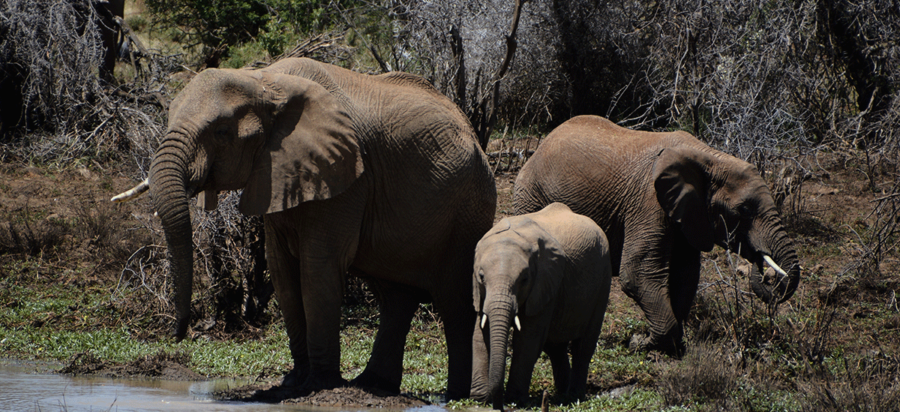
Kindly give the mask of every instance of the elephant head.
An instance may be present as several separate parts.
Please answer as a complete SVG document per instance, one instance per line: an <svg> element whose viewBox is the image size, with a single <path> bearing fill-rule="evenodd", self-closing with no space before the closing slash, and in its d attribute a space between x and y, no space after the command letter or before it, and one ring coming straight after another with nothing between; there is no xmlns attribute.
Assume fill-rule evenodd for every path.
<svg viewBox="0 0 900 412"><path fill-rule="evenodd" d="M247 214L262 214L279 212L310 200L327 199L346 190L364 172L360 150L350 119L336 98L320 85L301 77L262 71L209 69L198 74L175 99L170 107L167 133L153 158L148 181L154 209L161 219L169 249L174 283L174 299L177 315L176 340L185 336L189 322L193 271L192 236L188 199L202 192L201 202L208 210L216 208L217 191L243 189L238 209Z"/></svg>
<svg viewBox="0 0 900 412"><path fill-rule="evenodd" d="M689 146L677 146L661 150L654 164L651 174L656 192L656 199L668 217L681 231L690 244L701 251L710 251L715 244L736 251L754 265L751 274L751 287L758 297L770 304L783 302L792 296L799 283L800 268L795 250L781 223L774 200L764 181L752 165L724 154ZM777 272L776 278L770 282L762 277L765 262Z"/></svg>
<svg viewBox="0 0 900 412"><path fill-rule="evenodd" d="M518 315L522 313L528 319L552 311L549 304L557 293L563 274L565 262L561 245L535 222L530 220L512 230L508 220L504 220L484 236L476 248L473 295L476 312L481 316L480 323L482 329L488 328L488 346L489 358L487 392L495 409L503 409L503 388L510 327L512 323L520 332L522 328Z"/></svg>

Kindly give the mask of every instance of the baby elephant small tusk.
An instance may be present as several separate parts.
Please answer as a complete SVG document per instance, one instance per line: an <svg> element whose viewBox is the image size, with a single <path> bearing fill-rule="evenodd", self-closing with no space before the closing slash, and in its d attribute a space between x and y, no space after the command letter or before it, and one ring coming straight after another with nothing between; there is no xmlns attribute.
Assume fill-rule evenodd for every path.
<svg viewBox="0 0 900 412"><path fill-rule="evenodd" d="M514 323L517 330L521 331L522 328L521 327L520 322L518 316L515 316L514 319Z"/></svg>
<svg viewBox="0 0 900 412"><path fill-rule="evenodd" d="M777 265L771 257L767 255L763 255L763 260L778 273L783 276L787 276L787 274L782 268Z"/></svg>
<svg viewBox="0 0 900 412"><path fill-rule="evenodd" d="M123 202L131 200L138 197L149 189L149 182L147 178L139 184L133 188L127 191L115 196L110 200L113 202Z"/></svg>
<svg viewBox="0 0 900 412"><path fill-rule="evenodd" d="M483 314L480 326L483 329L485 327L487 320L487 315L485 314Z"/></svg>

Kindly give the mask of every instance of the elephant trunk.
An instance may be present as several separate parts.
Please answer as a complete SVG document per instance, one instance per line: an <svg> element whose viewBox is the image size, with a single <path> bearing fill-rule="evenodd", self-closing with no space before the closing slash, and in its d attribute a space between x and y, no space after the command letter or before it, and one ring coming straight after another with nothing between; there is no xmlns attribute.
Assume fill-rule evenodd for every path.
<svg viewBox="0 0 900 412"><path fill-rule="evenodd" d="M490 307L486 306L485 314L488 318L488 322L490 340L489 347L490 356L488 378L489 395L492 400L493 408L499 410L503 409L504 393L503 388L510 328L511 322L516 313L516 300L510 296L503 298L496 299Z"/></svg>
<svg viewBox="0 0 900 412"><path fill-rule="evenodd" d="M792 296L798 286L800 277L800 268L799 261L791 240L780 226L774 231L774 235L769 237L772 246L759 249L761 253L752 259L754 263L751 270L750 279L751 288L758 297L766 303L773 304L784 302ZM775 274L774 279L768 279L764 276L765 270L764 264L774 268ZM770 255L765 251L771 251Z"/></svg>
<svg viewBox="0 0 900 412"><path fill-rule="evenodd" d="M187 162L190 144L178 135L170 134L160 146L152 162L149 177L152 207L161 219L170 256L170 264L174 285L174 300L176 311L176 327L174 333L175 340L180 341L185 337L190 320L193 271L192 230L186 185L187 179Z"/></svg>

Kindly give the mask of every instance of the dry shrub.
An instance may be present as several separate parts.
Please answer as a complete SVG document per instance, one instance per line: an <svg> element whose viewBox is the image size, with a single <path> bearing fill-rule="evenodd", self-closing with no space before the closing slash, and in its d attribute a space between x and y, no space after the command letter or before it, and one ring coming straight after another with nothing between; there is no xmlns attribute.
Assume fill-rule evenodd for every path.
<svg viewBox="0 0 900 412"><path fill-rule="evenodd" d="M695 327L696 339L703 340L713 339L727 346L738 355L742 362L781 336L781 326L775 320L776 307L766 305L743 287L749 276L750 265L738 263L735 259L741 258L725 250L725 265L721 268L718 261L710 261L717 281L700 284L689 324Z"/></svg>
<svg viewBox="0 0 900 412"><path fill-rule="evenodd" d="M99 32L99 18L90 0L66 0L34 1L11 0L0 3L0 92L4 97L0 102L0 125L2 129L0 157L1 161L27 161L32 163L66 165L80 158L89 158L95 162L103 163L112 160L128 160L133 157L141 171L149 167L149 156L157 145L165 126L163 116L173 88L168 74L183 70L179 56L167 56L153 50L144 50L136 64L139 75L116 86L100 80L98 70L104 51Z"/></svg>
<svg viewBox="0 0 900 412"><path fill-rule="evenodd" d="M801 388L807 395L803 411L884 411L896 410L900 404L900 359L876 353L851 364L845 360L842 371L832 374L826 374L823 379L803 384Z"/></svg>
<svg viewBox="0 0 900 412"><path fill-rule="evenodd" d="M739 366L723 346L714 344L710 342L696 343L689 348L680 362L670 364L663 369L657 381L657 387L665 402L668 406L688 405L694 403L706 404L710 403L723 407L731 394L737 387L741 374Z"/></svg>
<svg viewBox="0 0 900 412"><path fill-rule="evenodd" d="M40 219L27 208L11 215L8 221L0 224L0 255L7 254L23 254L31 256L36 256L51 252L57 247L62 245L71 231L71 227L58 219Z"/></svg>
<svg viewBox="0 0 900 412"><path fill-rule="evenodd" d="M146 231L128 228L127 216L122 213L113 203L104 200L96 201L81 201L75 205L75 216L74 231L79 239L86 240L89 246L93 247L100 258L113 262L124 262L138 247L150 241Z"/></svg>
<svg viewBox="0 0 900 412"><path fill-rule="evenodd" d="M2 123L19 121L28 127L63 131L91 128L97 124L97 118L90 105L103 92L96 71L102 60L104 50L97 25L99 20L90 0L50 0L37 2L24 0L8 0L0 4L0 33L5 32L0 44L0 77L11 77L16 87L7 91L6 99L19 100L5 102L4 108L20 112L20 119L3 119ZM7 129L14 124L3 124L3 128Z"/></svg>

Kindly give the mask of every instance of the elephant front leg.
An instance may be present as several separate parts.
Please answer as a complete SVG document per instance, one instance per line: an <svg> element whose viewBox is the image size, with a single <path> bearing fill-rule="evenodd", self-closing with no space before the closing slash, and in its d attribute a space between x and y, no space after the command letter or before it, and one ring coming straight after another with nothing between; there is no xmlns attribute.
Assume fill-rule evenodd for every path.
<svg viewBox="0 0 900 412"><path fill-rule="evenodd" d="M510 364L506 395L507 402L515 402L520 406L529 400L529 392L534 366L542 350L544 342L546 338L546 334L535 330L532 334L523 334L519 332L514 333L513 340L513 352ZM523 330L528 330L529 327L536 327L538 326L523 325Z"/></svg>
<svg viewBox="0 0 900 412"><path fill-rule="evenodd" d="M380 323L370 358L364 371L350 383L356 386L371 387L394 393L399 393L402 377L404 347L414 313L418 307L419 301L415 296L426 293L406 286L386 281L369 278L368 283L373 290L379 303L380 311Z"/></svg>
<svg viewBox="0 0 900 412"><path fill-rule="evenodd" d="M623 265L619 276L629 280L627 285L623 285L623 289L628 296L632 297L641 309L650 327L649 336L634 335L629 346L636 350L659 350L670 352L675 342L681 339L681 328L675 318L670 299L668 252L663 255L632 254L628 259L623 259ZM646 250L654 251L659 249L652 246Z"/></svg>
<svg viewBox="0 0 900 412"><path fill-rule="evenodd" d="M276 295L283 317L289 341L290 352L294 362L293 369L283 378L282 386L296 387L302 385L309 376L310 366L307 342L307 325L300 285L300 261L290 254L285 247L286 243L278 240L277 234L268 227L270 223L266 222L267 229L266 240L266 258Z"/></svg>
<svg viewBox="0 0 900 412"><path fill-rule="evenodd" d="M303 386L304 390L314 391L346 386L347 382L341 375L340 368L340 323L341 313L340 308L343 292L345 270L330 264L310 265L304 265L301 286L303 293L302 304L306 319L307 343L309 362L309 374Z"/></svg>
<svg viewBox="0 0 900 412"><path fill-rule="evenodd" d="M673 249L668 286L671 307L676 323L675 330L671 337L674 345L673 351L677 354L682 354L684 350L683 334L684 324L688 318L689 312L695 298L699 282L701 259L700 252L692 247L686 242L676 243Z"/></svg>
<svg viewBox="0 0 900 412"><path fill-rule="evenodd" d="M671 352L682 337L681 325L677 322L671 306L668 283L664 280L645 278L638 295L637 302L644 313L650 328L650 333L648 337L633 337L630 345L632 349L643 350L660 350L666 352Z"/></svg>

